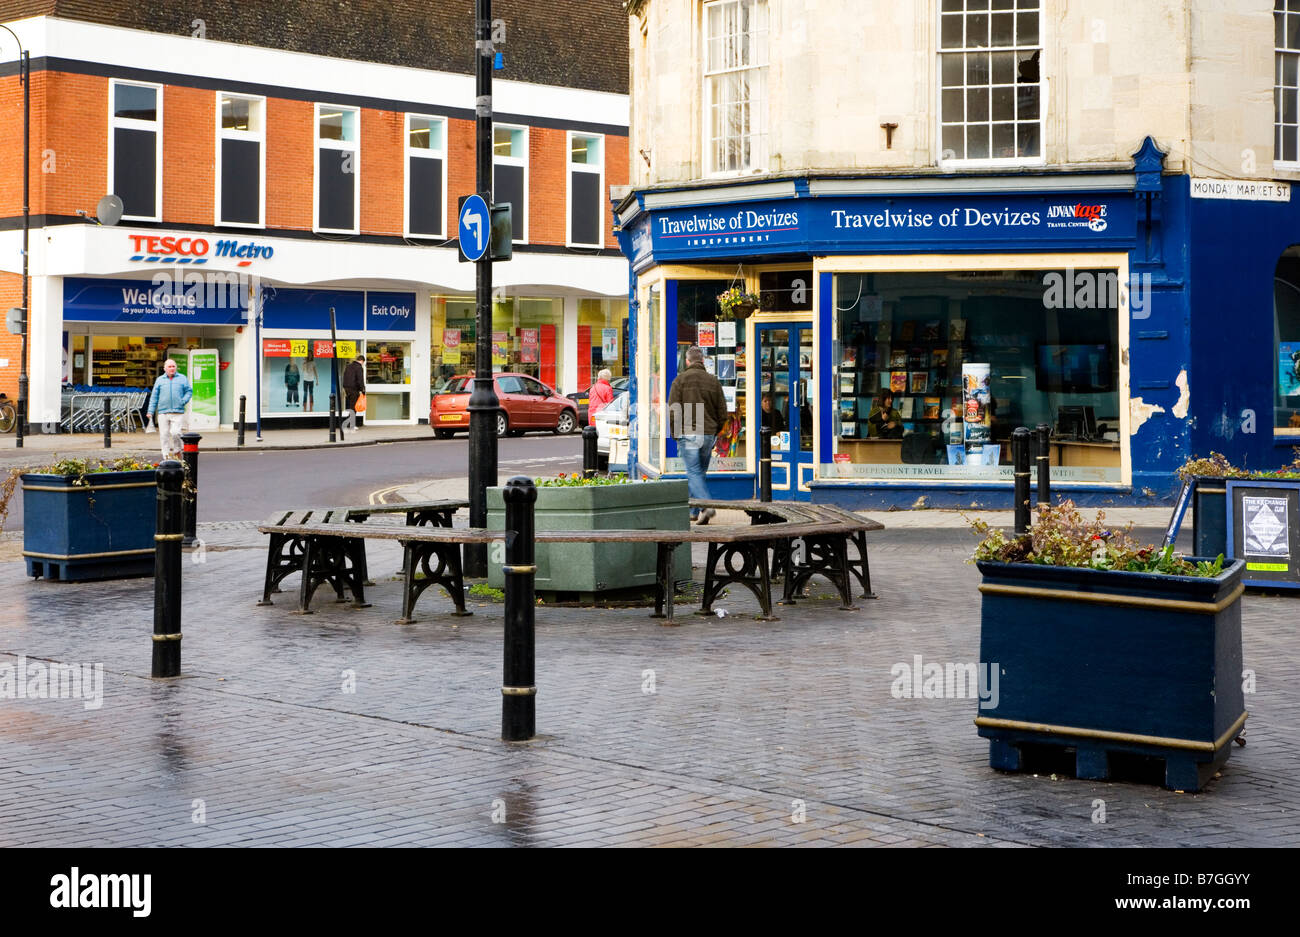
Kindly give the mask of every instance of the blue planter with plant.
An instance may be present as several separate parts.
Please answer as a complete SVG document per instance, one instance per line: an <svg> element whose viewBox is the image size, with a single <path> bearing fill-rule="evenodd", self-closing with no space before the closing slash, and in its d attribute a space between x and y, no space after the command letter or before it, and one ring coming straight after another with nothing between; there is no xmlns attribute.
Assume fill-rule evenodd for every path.
<svg viewBox="0 0 1300 937"><path fill-rule="evenodd" d="M997 675L976 720L980 736L990 739L990 765L1003 770L1021 770L1025 746L1050 745L1073 749L1078 778L1109 778L1112 756L1120 753L1164 759L1165 787L1198 791L1227 760L1246 719L1242 686L1241 612L1243 563L1178 558L1169 549L1137 548L1124 532L1108 532L1100 521L1084 525L1068 501L1041 516L1028 538L1010 538L989 530L975 557L981 573L981 658Z"/></svg>
<svg viewBox="0 0 1300 937"><path fill-rule="evenodd" d="M15 471L8 486L20 480L23 497L23 553L29 576L54 580L73 581L153 575L156 522L156 488L154 468L134 460L89 464L80 460L67 460L34 472Z"/></svg>

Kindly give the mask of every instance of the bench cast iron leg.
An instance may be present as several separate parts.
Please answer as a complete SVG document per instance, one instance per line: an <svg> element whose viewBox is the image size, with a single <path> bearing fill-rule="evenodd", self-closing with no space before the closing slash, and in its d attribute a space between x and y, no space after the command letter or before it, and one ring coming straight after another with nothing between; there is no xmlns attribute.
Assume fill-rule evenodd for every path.
<svg viewBox="0 0 1300 937"><path fill-rule="evenodd" d="M655 610L650 618L667 618L665 624L674 624L674 603L673 560L677 543L673 542L659 542L657 546L657 568Z"/></svg>
<svg viewBox="0 0 1300 937"><path fill-rule="evenodd" d="M455 605L454 615L462 617L474 614L465 608L462 564L459 545L454 543L437 543L401 540L404 550L403 576L404 580L403 613L397 624L408 624L412 622L415 604L426 589L434 585L442 586ZM434 557L438 560L436 569L431 567L431 561ZM417 567L423 574L422 578L416 578Z"/></svg>

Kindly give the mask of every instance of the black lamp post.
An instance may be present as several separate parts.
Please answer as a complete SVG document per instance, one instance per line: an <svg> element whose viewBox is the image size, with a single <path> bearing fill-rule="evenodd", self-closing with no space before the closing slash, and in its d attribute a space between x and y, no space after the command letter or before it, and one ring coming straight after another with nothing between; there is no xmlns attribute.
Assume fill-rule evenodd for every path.
<svg viewBox="0 0 1300 937"><path fill-rule="evenodd" d="M30 164L29 160L30 140L30 63L29 52L23 48L21 41L11 28L0 23L0 27L11 34L18 44L20 55L20 81L23 87L24 125L23 140L23 216L22 271L22 335L17 413L16 448L23 448L28 410L28 346L29 292L28 281L30 216L29 195Z"/></svg>
<svg viewBox="0 0 1300 937"><path fill-rule="evenodd" d="M486 489L498 483L498 450L496 430L499 401L495 393L491 364L492 295L493 263L490 249L476 264L475 376L473 389L467 407L470 417L469 446L469 494L471 527L487 527ZM476 75L476 190L490 207L493 178L492 79L494 52L491 37L492 21L491 0L476 0L475 45ZM463 571L466 576L479 577L487 574L487 545L465 545Z"/></svg>

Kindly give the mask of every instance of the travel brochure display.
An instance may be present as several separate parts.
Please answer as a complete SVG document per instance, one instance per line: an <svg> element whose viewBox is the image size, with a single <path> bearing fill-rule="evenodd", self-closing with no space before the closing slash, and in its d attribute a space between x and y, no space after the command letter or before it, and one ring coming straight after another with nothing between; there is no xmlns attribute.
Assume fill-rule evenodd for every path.
<svg viewBox="0 0 1300 937"><path fill-rule="evenodd" d="M986 363L967 363L962 364L964 442L968 452L975 448L980 448L990 440L989 409L991 399L990 388L990 365Z"/></svg>
<svg viewBox="0 0 1300 937"><path fill-rule="evenodd" d="M745 354L743 349L737 347L738 337L737 322L728 320L712 322L699 322L696 326L696 344L705 351L704 366L708 372L716 377L722 386L727 409L731 413L739 416L744 405L744 398L740 391L744 378ZM743 426L738 420L728 450L733 453L741 451L741 441L743 437Z"/></svg>

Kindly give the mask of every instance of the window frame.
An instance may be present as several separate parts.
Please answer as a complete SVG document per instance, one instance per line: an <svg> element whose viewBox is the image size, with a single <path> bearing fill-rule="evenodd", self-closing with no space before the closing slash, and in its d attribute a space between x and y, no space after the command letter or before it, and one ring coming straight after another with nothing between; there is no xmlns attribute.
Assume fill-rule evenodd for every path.
<svg viewBox="0 0 1300 937"><path fill-rule="evenodd" d="M604 248L605 212L603 197L605 191L606 165L606 135L569 131L566 135L566 169L565 176L566 186L565 211L566 229L566 246L571 247ZM573 208L572 174L574 170L598 176L597 203L599 241L590 243L574 241L572 232ZM571 160L574 138L600 141L600 158L598 167L593 169L590 164L575 163Z"/></svg>
<svg viewBox="0 0 1300 937"><path fill-rule="evenodd" d="M949 170L1016 167L1021 166L1033 167L1046 165L1046 119L1050 96L1050 80L1045 76L1044 59L1047 49L1044 37L1046 0L1037 0L1038 6L1033 10L986 11L988 13L1009 12L1014 16L1032 11L1038 15L1038 40L1036 46L1022 46L1015 43L1009 46L968 47L965 43L957 49L945 49L942 44L943 19L945 15L966 17L971 13L981 13L985 11L951 11L945 14L941 0L935 7L934 108L934 160L937 167ZM1029 156L944 159L943 131L945 124L943 109L943 61L945 55L965 55L970 53L1003 51L1015 54L1028 49L1039 50L1039 113L1038 120L1039 156ZM992 120L992 103L990 99L990 117L988 121L977 122L991 127L996 122ZM972 86L966 83L963 60L963 82L960 87L963 93ZM971 125L964 113L960 125L965 128ZM1012 127L1027 122L1012 119Z"/></svg>
<svg viewBox="0 0 1300 937"><path fill-rule="evenodd" d="M265 228L266 217L266 98L262 96L217 91L215 112L215 173L213 217L215 226L254 229ZM223 192L223 161L224 157L222 141L226 139L249 141L255 140L259 145L259 210L257 223L224 220L221 215ZM222 126L222 102L227 98L242 100L257 104L260 112L260 131L228 130Z"/></svg>
<svg viewBox="0 0 1300 937"><path fill-rule="evenodd" d="M493 201L496 201L495 168L497 164L522 167L523 173L523 197L525 210L523 231L519 230L517 224L517 213L512 213L512 245L528 245L528 226L531 221L531 213L528 209L530 200L529 157L531 138L529 125L498 123L494 121L492 126L493 134L493 167L494 171L493 188ZM495 146L495 133L497 129L519 130L523 132L523 157L504 157L496 155Z"/></svg>
<svg viewBox="0 0 1300 937"><path fill-rule="evenodd" d="M712 73L709 68L709 11L713 8L742 2L742 0L706 0L701 6L700 36L701 40L701 88L703 164L705 178L733 178L767 172L769 158L767 113L770 97L767 81L770 66L771 6L769 0L756 0L764 7L766 20L763 32L763 64L723 68ZM758 108L750 102L751 128L746 135L750 141L751 153L751 164L738 169L717 168L714 163L716 155L712 129L711 81L727 76L746 72L762 74L763 81L762 96Z"/></svg>
<svg viewBox="0 0 1300 937"><path fill-rule="evenodd" d="M313 233L350 234L355 235L360 233L360 200L361 182L360 178L362 129L361 124L363 109L359 107L318 102L314 105L313 188ZM327 149L352 152L354 156L354 170L355 182L353 196L353 227L349 229L327 228L320 225L320 157L322 149ZM320 134L321 109L335 109L354 112L356 116L356 140L352 142L323 139Z"/></svg>
<svg viewBox="0 0 1300 937"><path fill-rule="evenodd" d="M448 172L448 135L450 127L447 118L443 116L414 113L407 113L404 125L403 196L403 237L421 239L448 239L448 192L447 188ZM441 232L436 234L420 233L412 233L410 225L410 161L413 156L421 158L440 158L442 162L441 183L441 210L442 225ZM411 119L438 121L442 126L442 146L435 157L433 149L423 150L410 147Z"/></svg>
<svg viewBox="0 0 1300 937"><path fill-rule="evenodd" d="M1276 9L1281 0L1275 0L1274 19L1274 109L1273 162L1276 168L1288 171L1300 171L1300 91L1296 91L1296 124L1288 124L1282 121L1283 111L1279 97L1283 88L1288 87L1282 84L1285 55L1294 55L1300 60L1300 44L1295 49L1277 45L1277 19L1280 14L1283 18L1282 39L1286 42L1286 3L1281 3L1283 10ZM1286 160L1282 155L1284 151L1281 135L1285 128L1289 128L1295 137L1296 151L1296 159ZM1297 84L1300 85L1300 61L1297 65ZM1300 11L1293 11L1294 15L1300 16Z"/></svg>
<svg viewBox="0 0 1300 937"><path fill-rule="evenodd" d="M115 129L149 130L155 134L155 214L151 216L124 214L121 219L131 221L162 222L163 212L163 155L164 85L157 83L120 79L110 79L108 93L108 135L107 184L105 191L115 194L116 145ZM153 89L156 95L156 117L154 121L146 121L129 118L118 118L115 114L115 91L118 86L143 87Z"/></svg>

